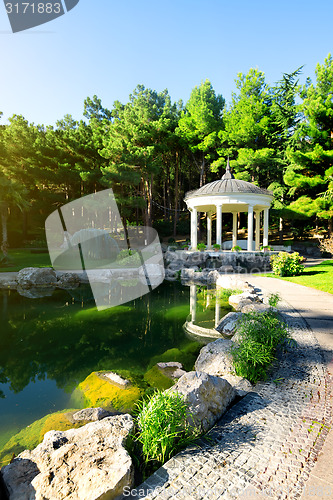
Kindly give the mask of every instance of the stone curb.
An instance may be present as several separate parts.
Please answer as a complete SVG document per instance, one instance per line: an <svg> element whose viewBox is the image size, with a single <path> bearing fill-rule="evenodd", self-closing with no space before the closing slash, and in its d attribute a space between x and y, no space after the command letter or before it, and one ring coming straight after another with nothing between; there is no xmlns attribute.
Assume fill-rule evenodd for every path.
<svg viewBox="0 0 333 500"><path fill-rule="evenodd" d="M282 499L299 499L306 488L306 483L332 424L332 411L331 396L332 380L326 367L317 341L313 333L299 313L283 300L280 307L282 315L291 329L293 338L298 342L297 347L284 352L273 368L267 381L256 385L253 391L229 409L207 436L208 440L202 439L200 443L178 454L166 463L140 486L121 498L170 499L186 500L205 499L267 498ZM333 498L333 490L327 497Z"/></svg>

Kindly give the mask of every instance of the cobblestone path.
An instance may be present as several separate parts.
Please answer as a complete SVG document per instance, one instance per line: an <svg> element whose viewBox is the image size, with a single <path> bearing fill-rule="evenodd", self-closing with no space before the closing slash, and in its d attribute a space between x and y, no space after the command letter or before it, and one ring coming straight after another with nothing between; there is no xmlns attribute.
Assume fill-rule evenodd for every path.
<svg viewBox="0 0 333 500"><path fill-rule="evenodd" d="M209 433L207 439L175 456L140 486L125 494L122 498L171 499L185 500L208 499L249 499L253 498L298 499L304 490L306 481L319 453L332 422L332 403L329 377L318 345L314 335L300 315L285 302L281 302L280 307L285 320L290 327L297 346L280 353L279 360L273 368L269 380L256 385L253 391L233 405ZM316 498L333 498L329 484L326 489L313 493Z"/></svg>

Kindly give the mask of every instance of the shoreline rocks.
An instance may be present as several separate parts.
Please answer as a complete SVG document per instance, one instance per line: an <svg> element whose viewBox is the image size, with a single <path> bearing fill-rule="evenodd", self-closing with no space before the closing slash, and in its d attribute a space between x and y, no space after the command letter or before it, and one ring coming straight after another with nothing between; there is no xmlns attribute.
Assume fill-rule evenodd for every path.
<svg viewBox="0 0 333 500"><path fill-rule="evenodd" d="M122 494L124 487L132 488L134 480L134 473L132 461L124 446L129 434L133 428L133 420L129 414L117 416L107 417L102 420L89 423L78 429L71 429L67 431L50 431L45 434L43 442L31 451L25 450L10 464L1 469L2 478L8 491L10 500L28 500L32 498L39 500L45 498L79 500L96 500L104 497L111 500Z"/></svg>
<svg viewBox="0 0 333 500"><path fill-rule="evenodd" d="M222 378L210 375L204 372L198 371L193 371L187 373L180 378L177 383L168 390L177 393L182 394L189 407L189 412L188 421L190 425L201 428L203 432L207 432L223 414L235 396L235 390L228 381Z"/></svg>

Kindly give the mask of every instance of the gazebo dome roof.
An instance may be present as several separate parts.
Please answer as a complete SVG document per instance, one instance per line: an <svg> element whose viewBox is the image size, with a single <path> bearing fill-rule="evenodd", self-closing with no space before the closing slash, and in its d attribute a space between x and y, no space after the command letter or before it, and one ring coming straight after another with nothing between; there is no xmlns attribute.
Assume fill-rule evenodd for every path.
<svg viewBox="0 0 333 500"><path fill-rule="evenodd" d="M229 159L228 159L226 171L222 178L220 180L209 183L196 190L186 193L185 200L189 198L210 195L220 195L236 193L249 193L261 195L268 195L272 196L272 192L265 189L259 187L249 182L244 181L236 179L234 177L230 170Z"/></svg>

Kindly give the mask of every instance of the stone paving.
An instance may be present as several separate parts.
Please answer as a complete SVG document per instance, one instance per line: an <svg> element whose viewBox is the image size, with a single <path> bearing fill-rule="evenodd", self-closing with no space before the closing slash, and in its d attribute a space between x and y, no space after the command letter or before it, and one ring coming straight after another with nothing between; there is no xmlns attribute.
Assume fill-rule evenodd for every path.
<svg viewBox="0 0 333 500"><path fill-rule="evenodd" d="M306 489L306 482L312 469L332 423L332 410L331 381L315 336L301 316L284 301L279 304L282 313L298 345L279 353L279 360L272 369L268 380L255 386L253 391L233 405L202 441L174 457L141 485L130 492L124 492L123 498L196 500L269 498L278 499L298 499ZM332 486L328 485L312 494L317 498L333 498Z"/></svg>

